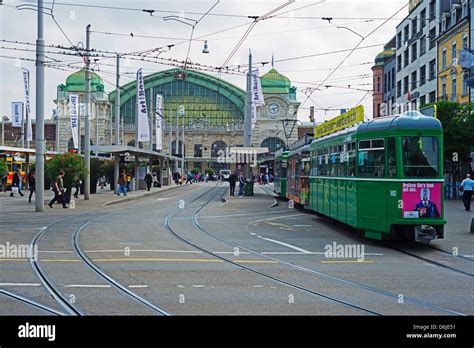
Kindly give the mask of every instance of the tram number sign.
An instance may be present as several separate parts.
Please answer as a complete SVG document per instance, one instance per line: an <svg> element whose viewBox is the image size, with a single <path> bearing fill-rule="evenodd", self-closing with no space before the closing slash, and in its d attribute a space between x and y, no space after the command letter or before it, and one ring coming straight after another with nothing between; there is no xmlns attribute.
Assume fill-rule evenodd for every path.
<svg viewBox="0 0 474 348"><path fill-rule="evenodd" d="M440 218L441 204L441 183L421 183L402 183L402 217L411 219L422 218Z"/></svg>

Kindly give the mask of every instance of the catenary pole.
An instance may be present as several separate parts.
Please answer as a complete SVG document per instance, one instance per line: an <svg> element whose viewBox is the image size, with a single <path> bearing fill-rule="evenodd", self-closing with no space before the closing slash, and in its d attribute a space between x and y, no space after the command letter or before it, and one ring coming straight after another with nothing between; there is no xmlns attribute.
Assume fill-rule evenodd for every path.
<svg viewBox="0 0 474 348"><path fill-rule="evenodd" d="M249 52L249 63L247 75L246 94L245 106L244 121L244 147L251 147L252 142L251 139L251 124L252 102L251 85L252 63L252 55L250 50ZM247 160L245 166L245 176L247 179L251 179L251 173L250 162L251 161Z"/></svg>
<svg viewBox="0 0 474 348"><path fill-rule="evenodd" d="M120 57L117 53L116 60L116 82L115 105L115 121L114 144L115 146L119 146L119 136L120 114L120 69L119 64L120 66ZM115 162L114 165L114 193L118 192L118 187L117 181L118 183L119 169L119 160L120 156L117 152L114 155Z"/></svg>
<svg viewBox="0 0 474 348"><path fill-rule="evenodd" d="M45 56L44 49L45 45L44 41L43 12L43 0L38 0L37 27L36 54L36 123L35 132L36 168L35 170L37 179L35 189L35 212L43 212L44 208L44 142L44 79L44 64Z"/></svg>
<svg viewBox="0 0 474 348"><path fill-rule="evenodd" d="M90 177L91 179L90 172L90 112L89 113L90 105L90 61L89 57L90 43L90 29L91 25L89 24L86 28L86 61L85 84L85 116L84 114L85 122L85 128L84 132L85 134L84 157L85 166L87 171L84 182L84 200L90 200Z"/></svg>

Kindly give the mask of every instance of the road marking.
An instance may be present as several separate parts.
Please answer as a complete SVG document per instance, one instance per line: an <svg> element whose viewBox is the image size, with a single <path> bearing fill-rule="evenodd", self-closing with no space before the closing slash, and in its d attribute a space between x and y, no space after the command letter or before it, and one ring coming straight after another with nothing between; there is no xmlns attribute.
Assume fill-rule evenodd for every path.
<svg viewBox="0 0 474 348"><path fill-rule="evenodd" d="M263 285L254 285L255 288L263 288Z"/></svg>
<svg viewBox="0 0 474 348"><path fill-rule="evenodd" d="M41 284L37 283L0 283L0 286L12 286L29 287L27 286L36 287L41 286Z"/></svg>
<svg viewBox="0 0 474 348"><path fill-rule="evenodd" d="M298 224L292 226L296 227L310 227L313 225Z"/></svg>
<svg viewBox="0 0 474 348"><path fill-rule="evenodd" d="M279 262L275 261L257 260L234 260L234 262L239 263L248 263L265 264L276 264Z"/></svg>
<svg viewBox="0 0 474 348"><path fill-rule="evenodd" d="M334 263L332 264L341 263L374 263L374 261L370 260L337 260L327 261L321 260L321 263L328 264Z"/></svg>
<svg viewBox="0 0 474 348"><path fill-rule="evenodd" d="M201 288L205 286L206 285L192 285L192 287L197 288Z"/></svg>
<svg viewBox="0 0 474 348"><path fill-rule="evenodd" d="M96 285L90 284L92 285L84 284L73 284L71 285L64 285L64 287L71 288L109 288L112 286L110 285Z"/></svg>
<svg viewBox="0 0 474 348"><path fill-rule="evenodd" d="M262 238L265 240L278 244L285 246L298 251L307 254L311 252L304 249L282 242L268 238Z"/></svg>
<svg viewBox="0 0 474 348"><path fill-rule="evenodd" d="M257 234L255 233L250 233L250 235L255 236Z"/></svg>
<svg viewBox="0 0 474 348"><path fill-rule="evenodd" d="M129 288L146 288L149 286L147 285L129 285Z"/></svg>
<svg viewBox="0 0 474 348"><path fill-rule="evenodd" d="M234 251L227 251L229 252L225 251L227 252L211 252L214 254L236 254L236 252ZM246 252L240 251L238 253L239 255L243 254L250 254L250 252ZM238 256L238 255L234 255L237 256Z"/></svg>
<svg viewBox="0 0 474 348"><path fill-rule="evenodd" d="M305 215L307 214L296 214L292 215L287 215L274 217L261 219L252 221L247 224L254 224L254 223L266 221L279 219L286 218L284 219L296 218L296 217Z"/></svg>

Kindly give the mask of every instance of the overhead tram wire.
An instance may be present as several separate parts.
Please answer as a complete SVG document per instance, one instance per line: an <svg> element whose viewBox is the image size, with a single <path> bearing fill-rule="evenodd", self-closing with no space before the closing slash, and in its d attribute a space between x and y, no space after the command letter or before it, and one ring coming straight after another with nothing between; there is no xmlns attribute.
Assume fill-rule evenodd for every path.
<svg viewBox="0 0 474 348"><path fill-rule="evenodd" d="M331 77L353 53L357 49L358 49L361 44L365 40L380 28L386 23L390 20L389 19L394 17L405 8L409 4L405 4L390 17L362 38L356 45L353 49L349 51L349 52L340 63L336 66L334 70L332 70L320 84L321 85ZM309 98L314 91L312 91L309 95L300 105L300 106L304 106L305 104L309 99Z"/></svg>

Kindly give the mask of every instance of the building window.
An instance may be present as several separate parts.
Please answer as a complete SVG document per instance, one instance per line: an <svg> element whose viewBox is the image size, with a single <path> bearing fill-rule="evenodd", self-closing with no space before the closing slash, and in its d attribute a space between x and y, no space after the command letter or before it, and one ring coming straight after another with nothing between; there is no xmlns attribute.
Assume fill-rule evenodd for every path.
<svg viewBox="0 0 474 348"><path fill-rule="evenodd" d="M402 44L402 33L401 31L397 33L397 49L400 49Z"/></svg>
<svg viewBox="0 0 474 348"><path fill-rule="evenodd" d="M435 10L436 4L436 0L432 0L429 5L429 20L432 21L436 19L436 14Z"/></svg>
<svg viewBox="0 0 474 348"><path fill-rule="evenodd" d="M420 56L424 55L426 52L426 42L427 38L426 37L422 37L420 40Z"/></svg>
<svg viewBox="0 0 474 348"><path fill-rule="evenodd" d="M446 77L442 77L441 82L441 98L444 100L446 97L446 92L447 94L446 87Z"/></svg>
<svg viewBox="0 0 474 348"><path fill-rule="evenodd" d="M420 80L419 85L421 86L425 84L426 80L426 67L424 64L420 69Z"/></svg>
<svg viewBox="0 0 474 348"><path fill-rule="evenodd" d="M416 17L414 18L413 18L411 22L412 28L412 38L417 32L417 17Z"/></svg>
<svg viewBox="0 0 474 348"><path fill-rule="evenodd" d="M392 68L391 73L392 71L391 76L392 76L391 87L392 89L395 88L395 68Z"/></svg>
<svg viewBox="0 0 474 348"><path fill-rule="evenodd" d="M383 87L384 93L387 93L387 84L388 86L387 81L387 75L389 74L384 74L384 78Z"/></svg>
<svg viewBox="0 0 474 348"><path fill-rule="evenodd" d="M220 156L226 149L227 146L225 142L221 141L215 141L211 146L211 156L212 158L216 158Z"/></svg>
<svg viewBox="0 0 474 348"><path fill-rule="evenodd" d="M463 0L462 5L462 18L465 18L468 14L468 0Z"/></svg>
<svg viewBox="0 0 474 348"><path fill-rule="evenodd" d="M402 61L401 57L402 59L401 55L398 55L397 58L397 70L398 72L401 71L402 67Z"/></svg>
<svg viewBox="0 0 474 348"><path fill-rule="evenodd" d="M201 158L202 156L202 144L195 144L194 147L194 157L197 158Z"/></svg>
<svg viewBox="0 0 474 348"><path fill-rule="evenodd" d="M436 60L434 59L429 62L429 78L430 82L432 80L436 77Z"/></svg>
<svg viewBox="0 0 474 348"><path fill-rule="evenodd" d="M442 20L441 31L444 32L446 31L447 27L447 20L446 16L443 16Z"/></svg>
<svg viewBox="0 0 474 348"><path fill-rule="evenodd" d="M407 24L404 28L404 40L403 38L404 42L403 40L404 43L408 41L409 39L409 25Z"/></svg>
<svg viewBox="0 0 474 348"><path fill-rule="evenodd" d="M452 102L456 102L457 88L457 81L456 76L454 73L452 76L452 87L451 100Z"/></svg>
<svg viewBox="0 0 474 348"><path fill-rule="evenodd" d="M380 93L381 91L381 78L379 77L377 77L377 92Z"/></svg>
<svg viewBox="0 0 474 348"><path fill-rule="evenodd" d="M409 78L410 77L406 76L403 81L403 94L409 93L408 92L409 82Z"/></svg>
<svg viewBox="0 0 474 348"><path fill-rule="evenodd" d="M462 81L461 79L462 83L462 95L465 96L467 95L467 85L465 81L466 77L467 77L466 73L464 73L461 75Z"/></svg>
<svg viewBox="0 0 474 348"><path fill-rule="evenodd" d="M415 42L411 47L411 62L414 62L416 60L417 56L417 43Z"/></svg>
<svg viewBox="0 0 474 348"><path fill-rule="evenodd" d="M424 106L426 103L426 96L422 96L421 98L420 96L420 107Z"/></svg>
<svg viewBox="0 0 474 348"><path fill-rule="evenodd" d="M426 8L424 9L420 12L420 28L423 29L425 27L426 23Z"/></svg>
<svg viewBox="0 0 474 348"><path fill-rule="evenodd" d="M401 84L401 80L397 82L397 97L401 97L402 95Z"/></svg>
<svg viewBox="0 0 474 348"><path fill-rule="evenodd" d="M444 47L442 51L442 69L445 69L447 64L446 52L446 48Z"/></svg>
<svg viewBox="0 0 474 348"><path fill-rule="evenodd" d="M436 99L436 93L437 92L433 91L429 93L429 103L434 103Z"/></svg>
<svg viewBox="0 0 474 348"><path fill-rule="evenodd" d="M453 41L451 51L452 60L452 64L453 66L457 64L457 48L456 41Z"/></svg>
<svg viewBox="0 0 474 348"><path fill-rule="evenodd" d="M280 149L285 147L285 143L280 138L272 137L273 138L268 138L264 140L261 144L261 147L266 147L268 148L270 153L274 153Z"/></svg>
<svg viewBox="0 0 474 348"><path fill-rule="evenodd" d="M436 28L432 28L429 33L429 37L430 43L429 48L430 50L436 46L436 41L435 43L436 35Z"/></svg>
<svg viewBox="0 0 474 348"><path fill-rule="evenodd" d="M468 47L468 37L467 33L464 33L462 39L462 48L463 48L467 49Z"/></svg>
<svg viewBox="0 0 474 348"><path fill-rule="evenodd" d="M409 53L407 48L404 52L404 65L402 66L407 67L409 64Z"/></svg>
<svg viewBox="0 0 474 348"><path fill-rule="evenodd" d="M411 78L411 89L412 91L416 89L417 87L417 72L416 69L413 73L412 71Z"/></svg>
<svg viewBox="0 0 474 348"><path fill-rule="evenodd" d="M457 13L455 8L453 8L453 10L451 12L451 27L455 25L456 23L457 18L456 13Z"/></svg>

